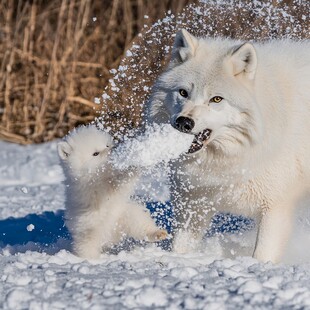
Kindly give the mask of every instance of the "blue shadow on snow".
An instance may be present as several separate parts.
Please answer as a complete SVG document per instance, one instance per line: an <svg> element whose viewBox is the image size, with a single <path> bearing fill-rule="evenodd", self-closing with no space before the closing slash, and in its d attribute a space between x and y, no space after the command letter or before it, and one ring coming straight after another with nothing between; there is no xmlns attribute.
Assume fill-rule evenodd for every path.
<svg viewBox="0 0 310 310"><path fill-rule="evenodd" d="M68 248L71 241L70 235L64 223L64 210L59 210L55 212L48 211L41 214L30 214L21 218L15 218L11 217L4 220L0 220L0 249L9 246L13 247L15 246L31 244L31 246L22 248L21 251L31 250L44 251L50 249L46 252L52 253L51 248L56 252L63 248ZM208 230L206 235L211 236L218 233L234 233L251 229L255 225L252 220L239 216L233 216L229 214L218 214L213 219L211 229ZM173 213L173 209L170 203L148 202L147 207L150 211L158 226L166 228L169 233L172 231ZM169 248L168 243L162 243L163 248Z"/></svg>

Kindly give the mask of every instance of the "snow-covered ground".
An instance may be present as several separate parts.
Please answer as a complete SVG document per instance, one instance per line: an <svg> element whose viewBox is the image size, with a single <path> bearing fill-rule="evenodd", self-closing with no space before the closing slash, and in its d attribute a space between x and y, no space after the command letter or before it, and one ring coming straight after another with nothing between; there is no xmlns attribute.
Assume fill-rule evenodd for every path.
<svg viewBox="0 0 310 310"><path fill-rule="evenodd" d="M304 214L299 223L294 245L286 256L296 264L262 264L248 256L238 257L238 252L230 248L235 241L243 236L231 235L226 238L226 246L232 254L237 253L235 258L221 259L221 251L215 237L206 240L208 250L203 253L194 253L186 255L179 255L166 251L155 245L138 245L130 251L122 251L117 254L103 254L99 260L90 262L81 259L70 253L70 238L63 224L64 188L61 183L63 176L59 163L55 143L30 146L21 146L0 142L0 288L0 309L7 309L154 309L310 309L310 279L309 238L309 212ZM305 233L301 238L300 229Z"/></svg>

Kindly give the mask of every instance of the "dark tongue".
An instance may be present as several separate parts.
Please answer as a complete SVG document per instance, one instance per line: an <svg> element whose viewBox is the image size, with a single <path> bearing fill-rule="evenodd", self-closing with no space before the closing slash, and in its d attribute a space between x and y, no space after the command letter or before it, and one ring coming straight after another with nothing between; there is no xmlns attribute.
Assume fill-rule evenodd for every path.
<svg viewBox="0 0 310 310"><path fill-rule="evenodd" d="M190 149L189 147L188 153L194 153L200 150L203 146L203 142L209 139L210 138L211 130L207 129L206 129L201 132L200 132L196 135L195 135L192 143Z"/></svg>

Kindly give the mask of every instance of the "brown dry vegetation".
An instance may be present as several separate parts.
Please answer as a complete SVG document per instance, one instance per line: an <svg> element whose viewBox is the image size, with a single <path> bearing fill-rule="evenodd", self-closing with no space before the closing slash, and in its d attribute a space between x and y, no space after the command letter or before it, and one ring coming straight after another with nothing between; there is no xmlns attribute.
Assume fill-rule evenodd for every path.
<svg viewBox="0 0 310 310"><path fill-rule="evenodd" d="M169 8L174 12L179 12L190 0L162 0L158 1L138 0L55 0L51 1L39 0L26 1L22 0L0 0L0 138L19 143L27 143L47 141L65 135L71 128L94 119L95 111L101 108L94 103L94 97L100 96L108 81L110 75L109 70L118 66L124 52L138 32L142 29L145 24L150 24L162 17ZM150 16L146 20L145 15Z"/></svg>

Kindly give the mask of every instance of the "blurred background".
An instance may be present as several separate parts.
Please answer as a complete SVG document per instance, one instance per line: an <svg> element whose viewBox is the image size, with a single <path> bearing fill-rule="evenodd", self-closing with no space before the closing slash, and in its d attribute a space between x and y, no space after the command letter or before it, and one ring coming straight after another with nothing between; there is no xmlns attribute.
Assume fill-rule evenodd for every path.
<svg viewBox="0 0 310 310"><path fill-rule="evenodd" d="M185 0L69 0L0 0L0 139L23 144L44 142L63 136L75 126L92 121L96 117L104 115L101 121L111 126L114 131L139 126L144 103L147 99L152 85L166 62L176 29L184 27L196 35L221 35L246 39L261 39L281 37L287 35L299 38L309 38L309 1L294 0L260 1L199 1ZM129 68L130 74L119 74L119 64L122 71ZM107 95L102 99L104 89Z"/></svg>
<svg viewBox="0 0 310 310"><path fill-rule="evenodd" d="M125 51L131 44L136 35L147 25L151 25L155 21L162 18L168 10L176 13L181 11L190 0L162 0L158 1L138 0L55 0L51 1L39 0L28 1L22 0L0 0L0 139L21 143L43 142L65 135L69 129L83 123L93 120L97 110L100 110L100 105L94 103L94 98L101 96L110 76L110 69L117 68Z"/></svg>

